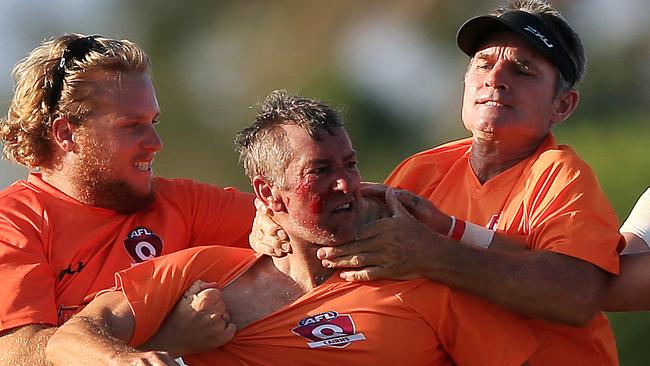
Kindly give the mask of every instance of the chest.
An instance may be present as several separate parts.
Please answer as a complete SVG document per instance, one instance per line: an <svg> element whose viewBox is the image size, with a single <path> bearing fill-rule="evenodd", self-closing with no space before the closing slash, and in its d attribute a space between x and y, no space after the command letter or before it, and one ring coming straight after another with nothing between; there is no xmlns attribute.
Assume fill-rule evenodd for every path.
<svg viewBox="0 0 650 366"><path fill-rule="evenodd" d="M348 364L435 365L452 364L438 341L436 331L415 312L404 304L395 296L379 288L343 288L333 285L300 297L289 304L274 311L270 317L263 317L239 330L235 338L220 350L201 356L211 361L235 360L248 364L266 364L270 360L284 360L282 364L296 365L333 363ZM260 302L263 298L249 297L248 306L256 306L252 302Z"/></svg>
<svg viewBox="0 0 650 366"><path fill-rule="evenodd" d="M180 217L173 212L162 214L146 213L127 216L94 215L87 212L83 215L79 212L57 212L57 215L50 215L43 230L43 249L54 280L55 300L59 309L59 320L63 322L91 300L98 291L114 286L114 273L150 259L189 247L191 234L187 226L183 225Z"/></svg>
<svg viewBox="0 0 650 366"><path fill-rule="evenodd" d="M522 178L520 174L509 173L503 176L498 176L482 185L476 179L472 172L463 169L463 171L450 174L444 178L432 189L427 198L433 202L439 209L446 213L492 229L503 229L503 220L504 213L518 210L522 203L519 196L519 190L522 184Z"/></svg>

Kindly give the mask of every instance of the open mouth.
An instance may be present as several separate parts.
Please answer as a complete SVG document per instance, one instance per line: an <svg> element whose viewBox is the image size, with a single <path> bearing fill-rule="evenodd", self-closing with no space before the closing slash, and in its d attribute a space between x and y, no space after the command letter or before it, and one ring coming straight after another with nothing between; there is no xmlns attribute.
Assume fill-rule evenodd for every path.
<svg viewBox="0 0 650 366"><path fill-rule="evenodd" d="M477 104L490 107L507 107L509 106L499 100L497 100L486 98L479 98L476 102Z"/></svg>
<svg viewBox="0 0 650 366"><path fill-rule="evenodd" d="M151 168L152 162L150 161L142 161L134 164L134 167L138 170L144 172L151 172Z"/></svg>
<svg viewBox="0 0 650 366"><path fill-rule="evenodd" d="M349 212L352 210L353 206L352 202L347 202L336 207L333 211L333 213L342 213Z"/></svg>
<svg viewBox="0 0 650 366"><path fill-rule="evenodd" d="M495 107L505 107L505 105L499 102L493 101L489 101L482 103L483 105Z"/></svg>

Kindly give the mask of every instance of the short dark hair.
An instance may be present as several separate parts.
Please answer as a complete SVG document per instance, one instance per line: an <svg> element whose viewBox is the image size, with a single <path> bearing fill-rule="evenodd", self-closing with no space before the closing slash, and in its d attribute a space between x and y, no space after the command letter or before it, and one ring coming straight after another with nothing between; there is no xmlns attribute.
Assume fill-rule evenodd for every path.
<svg viewBox="0 0 650 366"><path fill-rule="evenodd" d="M252 180L256 176L262 176L271 183L282 186L285 182L283 174L294 154L286 140L286 132L281 126L286 125L296 125L304 129L313 140L320 140L323 133L336 135L336 129L344 127L343 123L335 109L324 102L291 94L284 90L276 90L265 98L255 119L251 125L238 133L235 140L235 149L240 153L240 160L248 177Z"/></svg>

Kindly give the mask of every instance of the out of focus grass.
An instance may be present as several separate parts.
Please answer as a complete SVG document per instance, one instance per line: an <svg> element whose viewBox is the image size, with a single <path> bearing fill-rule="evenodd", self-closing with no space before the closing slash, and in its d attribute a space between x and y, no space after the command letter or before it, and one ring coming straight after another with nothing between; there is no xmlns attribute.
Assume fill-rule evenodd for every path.
<svg viewBox="0 0 650 366"><path fill-rule="evenodd" d="M621 220L625 219L639 195L650 185L650 129L647 124L649 116L640 116L606 121L571 121L557 128L558 141L570 145L591 165L598 176L604 190L610 199ZM608 317L612 324L616 336L621 366L650 366L650 311L642 313L609 313Z"/></svg>

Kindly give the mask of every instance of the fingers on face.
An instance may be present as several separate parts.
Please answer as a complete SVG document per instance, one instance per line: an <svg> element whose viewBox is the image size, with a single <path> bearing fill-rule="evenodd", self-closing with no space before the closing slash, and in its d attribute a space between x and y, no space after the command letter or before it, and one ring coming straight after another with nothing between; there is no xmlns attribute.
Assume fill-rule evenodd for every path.
<svg viewBox="0 0 650 366"><path fill-rule="evenodd" d="M380 184L375 184L369 183L361 187L361 192L363 196L369 197L373 197L378 198L383 200L388 186L387 186Z"/></svg>

